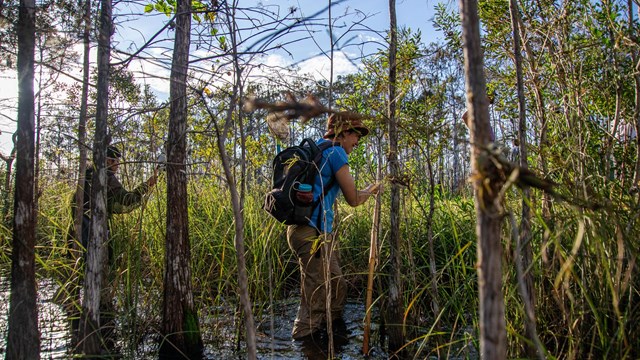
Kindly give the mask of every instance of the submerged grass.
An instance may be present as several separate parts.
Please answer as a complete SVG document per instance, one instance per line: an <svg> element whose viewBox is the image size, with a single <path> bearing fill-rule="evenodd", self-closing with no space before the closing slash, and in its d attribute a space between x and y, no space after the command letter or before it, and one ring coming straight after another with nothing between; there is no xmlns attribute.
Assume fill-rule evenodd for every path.
<svg viewBox="0 0 640 360"><path fill-rule="evenodd" d="M532 228L533 263L529 269L535 281L535 304L538 332L548 358L634 358L639 355L640 287L636 263L640 236L632 199L599 211L584 211L565 204L554 204L552 221L544 218L535 205ZM452 198L438 197L432 224L435 258L435 280L431 275L426 218L423 210L429 199L406 197L403 206L403 291L408 347L416 357L478 357L478 299L476 263L475 211L471 196ZM191 253L191 273L195 300L200 313L200 327L211 344L227 343L228 325L239 335L242 328L239 306L233 216L226 188L213 179L189 184L189 210ZM141 342L159 330L161 319L166 211L163 184L159 184L146 202L129 214L112 217L111 238L114 243L116 298L122 321L120 325L127 355L135 357ZM246 258L250 292L256 319L272 319L274 302L298 296L299 274L295 258L288 249L284 226L275 222L261 208L261 192L251 191L247 196L244 208ZM83 270L70 254L67 234L71 221L69 208L72 191L69 185L58 183L46 187L40 200L37 255L39 276L55 279L60 285L78 284ZM369 204L356 209L340 205L337 229L344 272L350 291L350 298L364 302L372 209ZM510 232L504 225L504 289L510 357L521 357L525 349L523 305L517 287ZM388 235L384 230L380 235L381 253L373 306L379 308L384 298L388 251ZM3 274L9 274L11 233L7 226L0 226L0 262ZM506 210L519 208L518 192L507 198ZM72 286L66 286L69 299L77 294ZM437 284L437 294L432 294L431 283ZM383 216L383 229L388 229L387 217ZM433 305L436 298L440 310L436 313Z"/></svg>

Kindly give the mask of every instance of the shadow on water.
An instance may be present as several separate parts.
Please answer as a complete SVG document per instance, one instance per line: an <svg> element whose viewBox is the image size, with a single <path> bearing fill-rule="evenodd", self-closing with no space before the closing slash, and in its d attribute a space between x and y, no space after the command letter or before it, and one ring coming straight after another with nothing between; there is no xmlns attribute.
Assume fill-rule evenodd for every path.
<svg viewBox="0 0 640 360"><path fill-rule="evenodd" d="M259 359L325 360L328 352L326 334L319 339L300 341L291 341L291 330L298 306L298 298L275 303L271 309L266 309L264 317L256 319L257 327L257 346ZM38 310L41 339L41 359L69 359L70 327L67 315L62 306L54 303L53 298L58 288L54 281L47 279L38 281ZM234 310L222 311L226 318L220 316L221 309L210 313L205 309L200 309L201 314L200 318L206 359L246 359L245 344L241 343L239 352L237 340L238 325L233 317ZM363 359L361 354L363 335L362 320L364 316L364 304L351 302L346 305L344 315L344 329L338 329L334 342L336 359ZM8 326L9 298L9 279L0 278L0 353L5 351ZM143 341L137 346L134 354L122 355L126 359L157 359L157 334L152 334L148 328L146 334L142 334ZM386 359L388 356L372 345L372 351L369 359ZM372 324L372 333L376 332L376 325ZM125 344L121 344L124 349L129 347Z"/></svg>

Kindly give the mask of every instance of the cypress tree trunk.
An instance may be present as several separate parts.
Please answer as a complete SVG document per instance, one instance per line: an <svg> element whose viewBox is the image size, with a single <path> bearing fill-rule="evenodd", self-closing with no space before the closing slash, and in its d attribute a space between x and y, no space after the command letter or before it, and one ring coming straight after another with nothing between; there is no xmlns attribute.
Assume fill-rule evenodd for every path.
<svg viewBox="0 0 640 360"><path fill-rule="evenodd" d="M107 123L109 99L110 45L112 25L112 5L111 0L102 0L101 5L97 60L98 74L96 112L95 131L93 147L93 161L95 169L92 181L91 235L88 241L85 269L85 292L83 300L81 322L79 332L79 336L83 353L90 356L100 354L104 340L101 335L100 310L101 302L112 299L103 298L106 274L108 270L107 247L108 236L107 229L107 218L106 159L106 149L108 144L107 129Z"/></svg>
<svg viewBox="0 0 640 360"><path fill-rule="evenodd" d="M460 4L463 36L468 110L471 139L472 163L477 221L476 231L478 239L478 273L480 304L480 354L483 359L506 359L506 332L504 302L502 290L502 259L501 232L502 216L498 196L503 183L494 164L488 158L486 151L491 138L491 132L484 74L477 0L461 0Z"/></svg>
<svg viewBox="0 0 640 360"><path fill-rule="evenodd" d="M161 359L170 359L187 357L191 359L198 359L202 357L203 345L191 287L190 258L190 247L188 227L188 217L186 165L187 109L187 82L191 24L190 1L177 0L176 30L170 82L170 114L167 147L167 224L165 252L162 341L159 354Z"/></svg>
<svg viewBox="0 0 640 360"><path fill-rule="evenodd" d="M79 153L78 176L74 201L76 207L73 222L75 236L68 238L73 241L68 245L73 252L73 260L81 256L81 250L79 244L81 240L83 228L82 220L83 214L84 189L87 158L86 133L87 110L88 98L90 54L91 9L91 0L86 0L85 5L85 12L83 20L85 23L83 35L84 50L83 67L83 79L80 110L78 122L78 145ZM80 299L79 283L71 283L66 286L72 286L68 295L70 299L70 313L72 325L71 330L71 347L77 346L79 339L78 335L79 319L76 318L75 301Z"/></svg>
<svg viewBox="0 0 640 360"><path fill-rule="evenodd" d="M86 0L85 5L85 13L83 19L84 23L83 42L84 47L83 62L83 78L80 111L78 122L78 144L79 154L78 179L75 197L75 203L78 207L75 216L74 221L75 233L78 240L82 233L82 206L87 157L87 148L85 144L86 138L86 126L89 82L90 48L91 14L91 0Z"/></svg>
<svg viewBox="0 0 640 360"><path fill-rule="evenodd" d="M391 358L402 358L404 353L400 349L404 346L402 293L401 280L402 263L400 253L401 249L400 234L400 185L392 180L391 185L390 226L390 255L389 268L391 272L388 279L388 299L385 322L388 330L388 347ZM400 168L398 160L398 128L396 116L396 80L397 26L395 0L389 0L390 24L389 69L389 98L388 102L389 134L389 150L388 161L391 178L396 180L400 175Z"/></svg>
<svg viewBox="0 0 640 360"><path fill-rule="evenodd" d="M38 327L38 318L36 298L35 263L36 220L35 215L34 180L34 87L35 9L35 0L20 0L19 15L17 26L18 38L18 52L17 61L19 84L18 122L17 129L16 179L14 201L13 235L9 324L6 353L5 358L9 360L32 359L40 359L40 343Z"/></svg>

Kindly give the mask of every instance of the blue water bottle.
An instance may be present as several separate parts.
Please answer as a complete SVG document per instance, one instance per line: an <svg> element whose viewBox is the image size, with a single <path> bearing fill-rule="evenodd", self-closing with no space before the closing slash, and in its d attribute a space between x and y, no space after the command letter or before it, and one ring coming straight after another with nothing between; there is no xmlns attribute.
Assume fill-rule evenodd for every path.
<svg viewBox="0 0 640 360"><path fill-rule="evenodd" d="M313 197L312 186L308 184L298 184L295 195L296 197L294 213L295 222L299 224L306 224L311 216L313 210L312 205L313 201Z"/></svg>
<svg viewBox="0 0 640 360"><path fill-rule="evenodd" d="M309 204L313 201L312 186L308 184L300 184L298 187L297 194L296 192L296 197L299 202L303 204Z"/></svg>

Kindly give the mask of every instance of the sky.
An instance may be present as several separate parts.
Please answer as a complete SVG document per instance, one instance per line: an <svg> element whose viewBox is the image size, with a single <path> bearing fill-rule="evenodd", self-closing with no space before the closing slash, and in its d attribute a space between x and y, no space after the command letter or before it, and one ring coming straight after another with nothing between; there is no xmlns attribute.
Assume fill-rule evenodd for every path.
<svg viewBox="0 0 640 360"><path fill-rule="evenodd" d="M367 47L347 46L336 51L334 57L334 76L357 72L363 54L372 54L384 42L382 37L389 26L388 0L333 0L332 17L337 20L334 32L339 36L345 32L345 27L351 26L354 21L361 21L361 25L357 26L361 31L351 31L343 39L353 39L352 44L359 43L366 40L371 42ZM274 51L256 61L262 62L266 65L286 67L296 63L301 72L312 74L316 79L329 78L329 59L320 52L328 50L330 42L327 33L312 27L307 28L313 30L313 39L287 43L310 35L300 26L298 32L279 40L286 50ZM114 10L120 23L112 40L119 49L130 53L138 49L167 23L168 18L162 14L128 17L122 14L141 13L140 7L123 6L124 2L120 2ZM153 92L162 100L168 98L170 54L167 50L172 46L172 33L164 33L159 37L161 46L142 54L158 61L132 61L128 68L136 74L139 82L150 86ZM443 2L451 8L458 4L453 0L396 0L398 26L422 31L422 42L428 43L442 38L441 34L434 32L431 23L436 3ZM16 126L15 122L17 105L17 79L15 71L2 71L0 77L0 153L7 155L12 147L11 136ZM273 12L287 13L292 6L297 9L296 15L308 17L327 7L329 1L305 0L239 0L240 6L259 5ZM206 51L192 43L191 58L207 56ZM311 23L324 23L329 15L325 12L310 20ZM80 78L82 69L78 66L70 72ZM114 52L112 62L123 55ZM72 83L72 79L61 77L60 81ZM92 50L92 61L95 61L95 46ZM262 38L263 34L250 34L257 38ZM81 46L76 50L81 54ZM371 30L364 31L365 27Z"/></svg>

